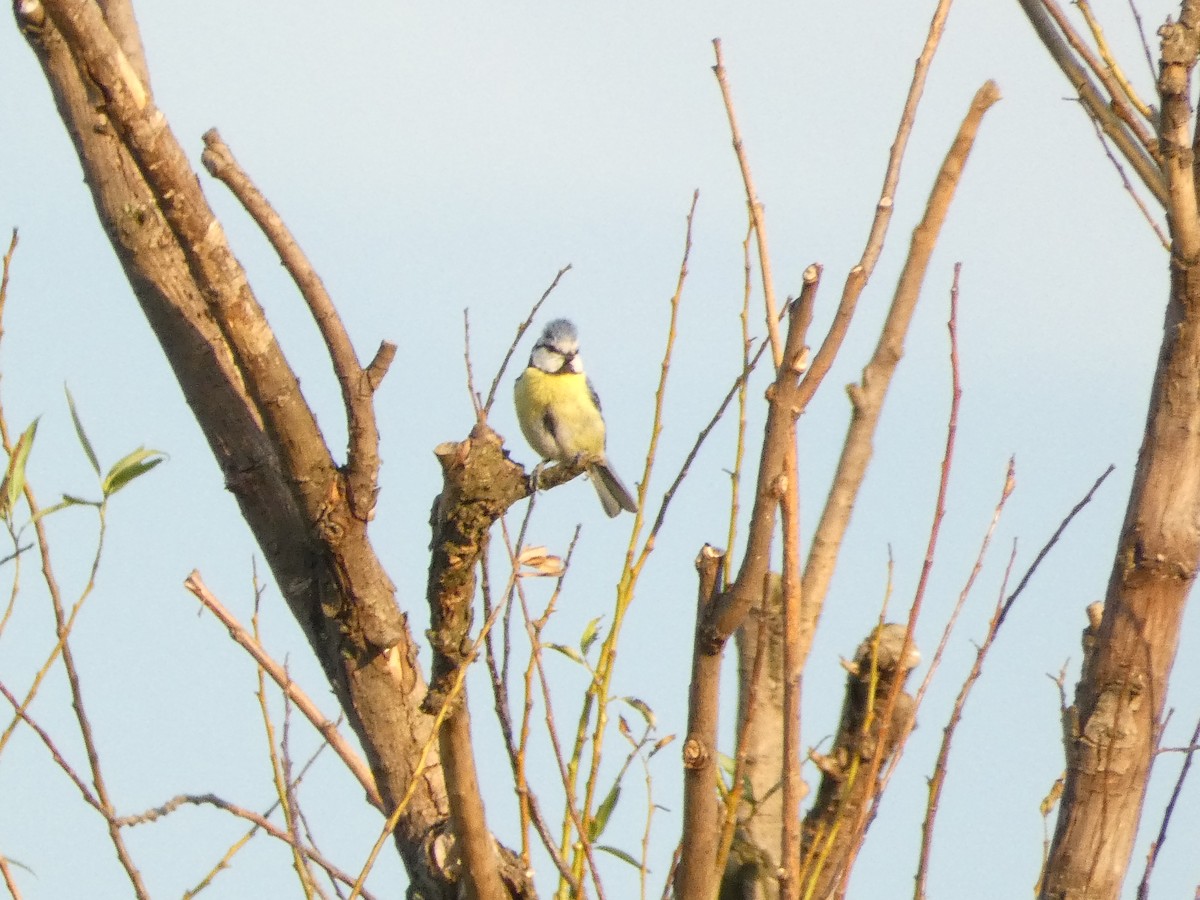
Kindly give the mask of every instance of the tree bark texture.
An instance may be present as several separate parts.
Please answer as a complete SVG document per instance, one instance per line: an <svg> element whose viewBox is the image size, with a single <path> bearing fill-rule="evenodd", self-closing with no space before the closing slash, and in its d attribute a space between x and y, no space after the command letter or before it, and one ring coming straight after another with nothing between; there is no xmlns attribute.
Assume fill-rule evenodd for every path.
<svg viewBox="0 0 1200 900"><path fill-rule="evenodd" d="M1041 896L1046 900L1096 900L1119 897L1136 836L1150 770L1157 747L1162 714L1185 604L1200 561L1200 468L1200 267L1175 260L1165 339L1135 480L1109 586L1095 651L1082 674L1075 696L1079 730L1069 740L1067 779Z"/></svg>
<svg viewBox="0 0 1200 900"><path fill-rule="evenodd" d="M431 614L429 636L433 651L431 687L424 704L428 712L445 716L438 737L447 788L456 855L462 861L464 900L503 900L535 897L534 888L517 855L495 842L488 829L475 762L464 676L477 652L471 632L476 586L476 573L485 552L492 524L527 491L523 469L506 456L500 437L483 423L478 423L467 442L442 444L434 451L443 469L443 490L431 515L432 533L428 593Z"/></svg>
<svg viewBox="0 0 1200 900"><path fill-rule="evenodd" d="M1162 102L1159 137L1167 188L1167 212L1172 241L1170 288L1163 337L1138 464L1108 588L1095 649L1085 664L1075 696L1077 731L1068 738L1067 774L1056 830L1042 883L1042 900L1117 900L1130 862L1152 763L1157 749L1165 700L1186 601L1200 560L1200 232L1191 128L1190 77L1200 46L1200 3L1184 0L1179 22L1163 26L1159 86Z"/></svg>
<svg viewBox="0 0 1200 900"><path fill-rule="evenodd" d="M335 464L292 372L201 191L197 178L152 97L128 0L108 0L104 12L90 0L17 0L14 7L18 24L38 58L76 150L100 220L142 308L287 603L303 629L368 757L379 791L390 810L416 778L417 787L395 829L397 845L412 879L411 895L432 898L453 895L428 858L428 836L447 819L446 791L436 751L420 773L415 765L432 734L432 717L420 707L427 693L415 646L395 599L394 588L367 539L369 512L351 503L344 470Z"/></svg>
<svg viewBox="0 0 1200 900"><path fill-rule="evenodd" d="M867 825L871 807L879 793L879 774L898 744L914 726L915 700L900 688L921 657L915 646L907 642L905 624L887 624L876 627L857 649L853 662L845 664L848 674L842 715L832 748L828 754L811 754L822 774L814 804L803 820L800 867L801 897L825 900L844 897L846 879ZM884 719L891 691L898 691L889 719Z"/></svg>
<svg viewBox="0 0 1200 900"><path fill-rule="evenodd" d="M742 738L738 753L746 759L746 776L754 803L744 802L740 815L744 839L765 854L768 872L773 874L780 866L780 836L783 830L783 800L780 784L784 763L780 724L784 716L784 636L782 577L772 572L760 606L747 618L735 636L738 655L738 703L737 720ZM773 880L758 887L761 900L774 900L778 895L778 885ZM754 680L754 661L758 651L765 655L759 679Z"/></svg>

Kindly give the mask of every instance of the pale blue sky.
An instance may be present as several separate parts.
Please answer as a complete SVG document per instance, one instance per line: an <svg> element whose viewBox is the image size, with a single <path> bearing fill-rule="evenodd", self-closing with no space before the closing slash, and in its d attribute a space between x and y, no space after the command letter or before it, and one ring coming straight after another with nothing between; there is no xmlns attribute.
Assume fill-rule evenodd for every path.
<svg viewBox="0 0 1200 900"><path fill-rule="evenodd" d="M295 231L339 305L362 356L390 338L400 353L379 398L384 487L373 535L416 631L423 629L428 506L440 483L431 448L465 436L471 423L462 367L462 308L470 308L476 377L488 382L520 319L563 264L575 265L543 313L574 318L610 427L610 457L627 482L638 478L691 191L701 191L660 463L650 495L658 498L737 369L745 205L712 66L711 38L720 36L751 162L766 209L778 290L794 293L808 263L825 265L817 328L823 328L867 232L895 125L933 4L820 4L611 6L211 3L139 8L157 101L195 161L203 131L214 124ZM1084 606L1102 596L1144 420L1166 289L1166 257L1128 198L1015 3L963 3L953 12L909 149L889 240L839 364L802 424L803 517L812 524L843 437L848 407L841 389L865 363L933 176L975 89L994 77L1005 97L987 116L928 278L805 681L805 745L833 731L841 695L838 655L849 655L875 618L886 586L888 545L895 557L893 609L905 608L920 573L949 406L945 320L953 262L961 261L962 410L949 513L917 640L929 651L972 563L1012 453L1019 481L986 567L856 871L851 897L908 895L926 782L947 712L995 597L1012 539L1019 539L1018 572L1110 461L1118 470L1044 566L1003 632L959 732L935 844L930 896L1005 898L1029 893L1041 859L1040 801L1062 768L1056 691L1046 675L1078 661ZM21 228L0 359L4 404L15 427L43 416L30 474L42 500L90 490L90 469L75 443L61 388L68 382L104 462L144 443L172 459L115 501L101 581L74 638L117 806L130 814L182 792L214 792L253 808L271 802L250 662L180 586L195 567L224 602L249 619L254 546L114 260L33 56L11 24L1 30L0 224ZM628 621L615 688L650 703L664 733L682 733L694 603L694 557L704 542L725 542L729 422L715 433L675 504ZM21 881L27 898L124 897L129 891L95 817L26 731L0 759L0 848L38 873ZM606 521L585 484L544 495L531 538L561 552L576 521L584 536L551 639L569 642L609 607L631 518ZM336 388L308 314L263 240L218 183L203 181L336 451L345 444ZM129 836L155 896L178 896L214 862L242 825L212 810L187 810ZM318 765L303 796L325 851L347 870L359 867L379 824L331 758ZM289 856L260 839L205 896L279 896L294 892ZM32 588L0 646L0 677L17 690L52 643L43 604ZM268 643L316 698L333 703L306 646L271 585L263 609ZM654 760L657 823L652 894L658 895L679 827L678 755L672 748ZM1189 786L1154 884L1156 897L1188 896L1200 879L1186 847L1199 824ZM472 686L494 828L511 840L513 803L481 679ZM61 579L76 590L85 580L92 523L79 511L52 522ZM1181 646L1167 745L1182 744L1196 717L1194 614ZM1134 76L1148 83L1124 0L1095 4ZM59 675L32 710L82 765ZM508 405L511 371L492 421L518 460L533 463ZM642 815L631 783L609 839L633 852ZM1156 774L1144 831L1153 831L1180 757L1167 756ZM384 897L402 889L400 867L388 853L371 884ZM573 718L572 668L555 658L564 719ZM611 864L609 897L634 896L626 869ZM1132 897L1148 836L1142 836L1127 891ZM1152 28L1170 8L1143 9ZM298 722L297 746L316 745Z"/></svg>

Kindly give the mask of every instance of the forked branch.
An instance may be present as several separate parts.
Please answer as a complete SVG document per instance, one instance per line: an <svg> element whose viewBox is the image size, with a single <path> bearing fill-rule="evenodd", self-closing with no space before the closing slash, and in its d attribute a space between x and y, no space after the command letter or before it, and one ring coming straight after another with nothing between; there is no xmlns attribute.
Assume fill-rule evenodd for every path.
<svg viewBox="0 0 1200 900"><path fill-rule="evenodd" d="M347 330L322 280L282 219L236 160L214 127L203 135L205 149L200 158L208 171L230 189L266 236L306 301L325 343L340 388L347 417L349 444L346 469L352 509L364 521L371 517L376 499L379 464L379 438L374 409L373 396L397 351L395 345L385 341L367 370L361 366Z"/></svg>

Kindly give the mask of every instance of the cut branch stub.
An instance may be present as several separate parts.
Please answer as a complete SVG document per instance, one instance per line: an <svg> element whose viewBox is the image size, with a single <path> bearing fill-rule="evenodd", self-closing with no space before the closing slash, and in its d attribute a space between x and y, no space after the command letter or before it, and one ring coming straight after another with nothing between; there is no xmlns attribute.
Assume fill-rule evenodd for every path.
<svg viewBox="0 0 1200 900"><path fill-rule="evenodd" d="M843 663L848 672L842 716L832 749L828 754L810 753L822 775L814 805L803 821L800 865L802 896L825 898L840 884L861 832L857 826L878 792L878 778L869 777L877 754L880 761L873 771L880 772L898 742L912 727L916 704L910 694L899 692L889 720L882 719L888 696L898 681L901 685L921 658L915 646L906 642L906 625L891 623L876 627L857 649L853 662Z"/></svg>
<svg viewBox="0 0 1200 900"><path fill-rule="evenodd" d="M485 547L490 526L514 503L529 494L524 469L506 456L499 436L485 425L476 425L467 441L439 445L434 451L443 471L443 489L435 503L431 523L433 530L428 588L431 617L430 638L435 650L430 696L425 708L435 711L451 686L447 681L466 660L470 647L470 626L476 583L475 567Z"/></svg>
<svg viewBox="0 0 1200 900"><path fill-rule="evenodd" d="M470 633L476 584L476 571L485 550L491 526L511 505L529 493L524 470L505 455L501 438L484 423L478 422L465 442L440 444L434 451L443 471L443 489L434 505L431 521L433 531L428 589L432 623L428 634L433 653L430 689L423 704L425 711L442 716L438 739L450 810L450 830L455 857L461 860L461 871L455 869L460 895L485 900L534 896L516 856L498 845L488 829L476 767L462 674L473 658L474 649ZM503 873L517 876L515 883Z"/></svg>
<svg viewBox="0 0 1200 900"><path fill-rule="evenodd" d="M684 823L679 861L674 883L675 897L712 897L718 874L714 868L719 839L718 800L714 787L716 778L716 750L721 659L719 648L714 652L705 625L710 609L717 601L724 552L710 545L704 545L696 561L699 579L697 601L697 623L694 640L687 734L683 749L684 773Z"/></svg>

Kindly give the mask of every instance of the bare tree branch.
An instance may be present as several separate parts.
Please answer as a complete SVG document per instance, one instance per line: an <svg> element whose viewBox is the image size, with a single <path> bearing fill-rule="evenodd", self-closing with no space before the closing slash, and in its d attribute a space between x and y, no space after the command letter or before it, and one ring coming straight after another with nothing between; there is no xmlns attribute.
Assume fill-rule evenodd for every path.
<svg viewBox="0 0 1200 900"><path fill-rule="evenodd" d="M774 364L777 370L783 364L783 350L778 326L779 312L774 290L763 206L758 196L745 152L741 133L738 123L724 66L720 39L714 39L713 43L716 63L713 69L720 88L730 128L734 150L742 176L749 214L752 224L758 252L760 275L764 292L765 316Z"/></svg>
<svg viewBox="0 0 1200 900"><path fill-rule="evenodd" d="M720 834L716 788L717 766L716 740L719 700L720 654L713 652L701 625L709 619L720 588L722 553L707 544L701 551L696 562L699 578L697 601L697 615L689 696L687 736L683 748L684 776L684 825L674 883L674 896L682 898L707 898L713 895L718 874L715 869Z"/></svg>
<svg viewBox="0 0 1200 900"><path fill-rule="evenodd" d="M890 382L903 351L904 343L929 262L984 114L1000 97L997 86L989 81L979 89L937 176L922 219L913 232L910 247L877 348L864 370L861 382L848 388L852 406L851 421L832 487L813 536L804 574L802 593L804 605L803 634L810 643L853 507L873 451L873 436Z"/></svg>
<svg viewBox="0 0 1200 900"><path fill-rule="evenodd" d="M52 0L18 5L17 21L41 64L84 171L102 224L192 409L291 610L304 631L364 749L385 804L390 808L411 789L415 763L431 731L432 719L419 708L427 690L414 643L396 602L395 591L367 537L365 520L352 509L345 474L337 469L282 353L169 127L91 0ZM426 855L425 837L446 819L443 772L434 757L405 807L394 837L416 889L438 898L446 890L439 871ZM367 381L377 382L391 356L385 346L368 369Z"/></svg>
<svg viewBox="0 0 1200 900"><path fill-rule="evenodd" d="M202 806L212 806L252 823L275 839L287 844L322 869L332 878L348 886L354 885L355 879L324 858L315 848L299 843L293 834L277 826L263 815L225 800L213 794L184 794L175 797L160 806L137 815L125 816L117 820L120 826L129 827L156 821L185 805ZM371 895L364 891L359 891L364 900L370 900Z"/></svg>
<svg viewBox="0 0 1200 900"><path fill-rule="evenodd" d="M373 361L370 374L361 367L347 330L322 280L282 219L236 160L217 130L213 127L203 135L205 147L201 160L211 175L224 183L241 203L271 244L305 300L324 340L341 392L347 419L349 444L346 468L350 503L356 515L366 520L372 517L378 489L379 439L372 396L386 372L386 362L394 357L395 346Z"/></svg>
<svg viewBox="0 0 1200 900"><path fill-rule="evenodd" d="M1170 798L1164 809L1159 829L1148 853L1145 869L1137 891L1137 900L1149 900L1150 894L1149 886L1152 873L1160 852L1167 838L1169 827L1176 805L1189 772L1200 741L1200 720L1193 731L1188 747L1184 748L1185 757L1178 776L1174 784Z"/></svg>
<svg viewBox="0 0 1200 900"><path fill-rule="evenodd" d="M246 650L260 668L268 674L322 736L358 781L371 804L381 811L386 811L372 774L366 764L338 729L336 723L328 719L311 699L290 677L287 672L237 620L234 616L206 586L198 571L193 571L184 582L184 586L227 628L232 639Z"/></svg>
<svg viewBox="0 0 1200 900"><path fill-rule="evenodd" d="M1110 108L1106 100L1077 59L1046 11L1044 0L1018 0L1046 49L1075 89L1086 109L1129 162L1141 180L1160 203L1166 205L1166 184L1162 173L1146 149L1129 132L1126 125Z"/></svg>

